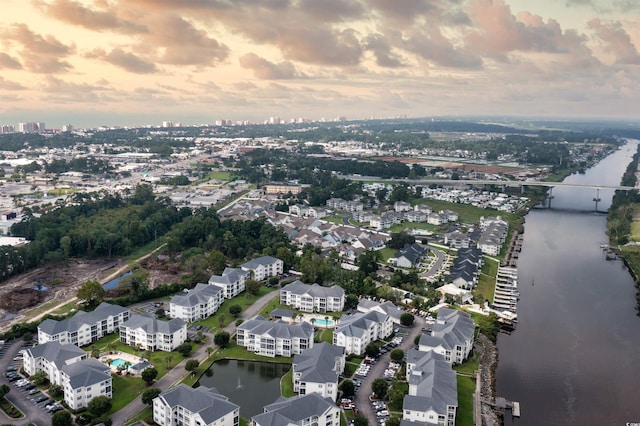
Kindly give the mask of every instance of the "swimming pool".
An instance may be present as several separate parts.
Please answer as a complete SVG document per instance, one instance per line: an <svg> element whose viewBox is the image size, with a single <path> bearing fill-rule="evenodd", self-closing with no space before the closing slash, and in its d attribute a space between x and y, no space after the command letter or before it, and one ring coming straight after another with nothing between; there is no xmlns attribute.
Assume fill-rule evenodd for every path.
<svg viewBox="0 0 640 426"><path fill-rule="evenodd" d="M120 358L115 358L117 359L112 360L110 364L111 366L115 367L124 366L126 362L126 361Z"/></svg>
<svg viewBox="0 0 640 426"><path fill-rule="evenodd" d="M335 324L334 323L332 320L318 319L316 318L315 321L315 325L321 326L324 327L331 327Z"/></svg>

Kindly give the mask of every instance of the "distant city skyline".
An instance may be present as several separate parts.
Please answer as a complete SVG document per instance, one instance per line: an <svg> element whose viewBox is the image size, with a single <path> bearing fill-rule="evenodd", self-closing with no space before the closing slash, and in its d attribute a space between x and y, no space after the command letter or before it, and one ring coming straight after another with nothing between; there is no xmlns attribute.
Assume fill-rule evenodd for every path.
<svg viewBox="0 0 640 426"><path fill-rule="evenodd" d="M630 0L344 0L180 0L3 0L3 12L0 18L0 125L16 125L20 122L45 122L50 129L70 123L77 127L162 125L165 120L189 125L213 124L217 119L261 123L269 117L327 119L343 116L350 120L391 117L468 116L504 116L550 118L588 118L636 120L640 105L640 2Z"/></svg>

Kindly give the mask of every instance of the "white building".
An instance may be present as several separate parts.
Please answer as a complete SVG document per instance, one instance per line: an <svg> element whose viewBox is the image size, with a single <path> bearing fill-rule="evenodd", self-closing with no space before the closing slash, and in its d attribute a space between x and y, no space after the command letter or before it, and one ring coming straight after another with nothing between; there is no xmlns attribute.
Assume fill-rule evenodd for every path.
<svg viewBox="0 0 640 426"><path fill-rule="evenodd" d="M284 263L282 260L269 256L263 256L245 263L240 266L244 271L251 272L254 280L261 281L271 277L283 274Z"/></svg>
<svg viewBox="0 0 640 426"><path fill-rule="evenodd" d="M326 287L315 284L306 284L298 280L288 284L280 290L280 303L305 312L338 312L344 310L345 294L344 289L336 285L330 287Z"/></svg>
<svg viewBox="0 0 640 426"><path fill-rule="evenodd" d="M445 361L452 364L460 364L467 358L473 347L475 329L475 325L469 314L462 311L446 308L441 308L438 312L437 318L432 330L431 335L425 334L422 335L419 342L419 350L423 352L429 351L433 351L444 356Z"/></svg>
<svg viewBox="0 0 640 426"><path fill-rule="evenodd" d="M281 321L269 321L259 315L244 322L237 327L237 335L236 337L238 346L244 347L248 350L260 355L273 357L278 356L291 356L302 353L307 348L313 347L314 328L311 324L304 322L297 324L288 324Z"/></svg>
<svg viewBox="0 0 640 426"><path fill-rule="evenodd" d="M340 426L340 407L336 405L334 401L328 398L324 398L316 393L308 393L308 394L290 398L280 397L273 403L264 407L264 413L252 417L251 421L254 426Z"/></svg>
<svg viewBox="0 0 640 426"><path fill-rule="evenodd" d="M239 406L229 401L227 397L219 393L214 389L210 389L203 386L194 389L184 384L180 384L175 387L163 392L153 400L153 418L155 423L161 426L239 426Z"/></svg>
<svg viewBox="0 0 640 426"><path fill-rule="evenodd" d="M169 352L174 351L178 346L186 341L187 337L187 330L186 323L182 319L176 318L167 321L163 321L147 315L140 314L132 316L129 320L122 324L120 328L120 341L135 348L139 347L144 350L149 350L153 351L158 350Z"/></svg>
<svg viewBox="0 0 640 426"><path fill-rule="evenodd" d="M87 406L92 399L98 396L104 396L108 398L112 398L112 379L110 367L93 358L89 358L62 367L62 381L61 385L64 391L64 399L68 406L73 410L78 410Z"/></svg>
<svg viewBox="0 0 640 426"><path fill-rule="evenodd" d="M176 295L171 298L169 316L172 318L179 318L186 322L193 322L207 318L217 312L224 300L224 292L222 288L217 286L198 283L195 288L186 293Z"/></svg>
<svg viewBox="0 0 640 426"><path fill-rule="evenodd" d="M130 313L128 309L123 307L102 302L94 311L90 312L79 311L72 317L59 321L47 319L40 323L38 327L38 341L40 344L52 341L57 341L63 344L70 343L79 346L84 346L94 342L109 334L117 332L120 324L129 319Z"/></svg>
<svg viewBox="0 0 640 426"><path fill-rule="evenodd" d="M371 311L367 313L356 313L351 315L347 314L342 316L338 325L334 331L333 344L337 346L344 347L347 354L351 354L360 355L364 353L366 346L370 343L379 339L383 339L391 335L393 331L393 321L390 316L376 311Z"/></svg>
<svg viewBox="0 0 640 426"><path fill-rule="evenodd" d="M249 275L249 272L235 268L225 268L221 276L213 275L209 278L208 284L214 286L220 287L223 291L224 298L230 299L236 296L245 290L246 286L246 281Z"/></svg>
<svg viewBox="0 0 640 426"><path fill-rule="evenodd" d="M293 383L293 390L301 395L314 392L319 394L325 398L329 398L333 401L337 401L338 391L338 382L340 374L344 371L346 358L344 348L335 346L325 342L321 342L307 349L300 354L294 356L292 365L293 371L292 377Z"/></svg>

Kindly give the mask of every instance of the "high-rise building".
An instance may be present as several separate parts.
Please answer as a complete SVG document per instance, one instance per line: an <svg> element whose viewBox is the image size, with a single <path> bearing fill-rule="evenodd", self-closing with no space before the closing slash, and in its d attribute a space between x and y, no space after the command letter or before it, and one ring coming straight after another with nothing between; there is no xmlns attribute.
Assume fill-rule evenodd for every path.
<svg viewBox="0 0 640 426"><path fill-rule="evenodd" d="M18 132L27 133L29 133L44 132L46 128L44 122L20 122L22 123L18 123Z"/></svg>
<svg viewBox="0 0 640 426"><path fill-rule="evenodd" d="M0 127L0 134L14 133L15 131L15 129L13 125L3 125L1 126Z"/></svg>

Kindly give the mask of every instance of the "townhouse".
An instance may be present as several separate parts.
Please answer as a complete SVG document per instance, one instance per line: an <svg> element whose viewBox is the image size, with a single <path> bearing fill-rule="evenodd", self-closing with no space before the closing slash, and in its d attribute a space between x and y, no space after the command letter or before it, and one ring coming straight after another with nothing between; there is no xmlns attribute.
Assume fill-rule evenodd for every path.
<svg viewBox="0 0 640 426"><path fill-rule="evenodd" d="M192 388L184 384L180 384L175 387L165 391L153 400L153 421L160 426L172 426L176 425L193 426L239 426L239 406L229 401L227 397L219 393L215 389L202 386L196 388Z"/></svg>
<svg viewBox="0 0 640 426"><path fill-rule="evenodd" d="M437 319L433 326L431 334L423 334L419 341L419 350L424 352L429 351L433 351L444 356L445 361L451 364L460 364L467 358L473 347L475 325L469 314L462 311L446 308L441 308L438 312Z"/></svg>
<svg viewBox="0 0 640 426"><path fill-rule="evenodd" d="M373 310L366 313L359 312L350 315L348 314L342 316L339 323L334 331L333 344L337 346L344 347L346 354L352 354L359 355L363 354L367 345L372 342L379 339L383 339L391 335L393 331L393 319L388 315Z"/></svg>
<svg viewBox="0 0 640 426"><path fill-rule="evenodd" d="M245 263L241 265L242 270L252 273L254 280L261 281L270 277L282 275L284 264L282 260L269 256L263 256Z"/></svg>
<svg viewBox="0 0 640 426"><path fill-rule="evenodd" d="M296 397L288 398L281 397L271 404L264 407L264 412L252 417L251 421L254 426L340 426L340 407L336 405L334 401L328 398L324 398L317 393L309 393L304 395L300 395Z"/></svg>
<svg viewBox="0 0 640 426"><path fill-rule="evenodd" d="M297 324L288 324L281 321L269 321L260 316L256 316L237 326L237 333L236 337L238 346L244 347L248 350L260 355L273 357L278 356L291 356L302 353L307 348L313 347L314 328L310 323L304 322Z"/></svg>
<svg viewBox="0 0 640 426"><path fill-rule="evenodd" d="M54 341L64 344L70 343L79 346L84 346L94 342L109 334L117 332L121 324L129 319L130 313L128 309L117 305L102 302L94 311L90 312L79 311L73 317L58 321L51 319L47 319L40 323L38 327L38 344Z"/></svg>
<svg viewBox="0 0 640 426"><path fill-rule="evenodd" d="M380 313L388 315L391 319L394 324L399 324L402 322L400 320L403 313L406 313L390 301L380 302L364 298L360 300L356 308L358 312L367 313L372 311L376 311Z"/></svg>
<svg viewBox="0 0 640 426"><path fill-rule="evenodd" d="M187 293L180 294L173 296L170 300L169 316L172 318L179 318L186 322L193 322L207 318L217 312L224 300L224 292L223 288L213 285L198 283L194 288Z"/></svg>
<svg viewBox="0 0 640 426"><path fill-rule="evenodd" d="M420 263L422 259L428 251L428 247L424 247L417 243L411 244L405 244L403 248L397 251L394 255L394 257L389 259L389 262L396 266L400 267L409 268L416 268Z"/></svg>
<svg viewBox="0 0 640 426"><path fill-rule="evenodd" d="M169 352L174 350L187 339L187 329L185 321L178 318L174 318L168 321L159 320L154 317L143 314L133 316L120 326L120 342L139 349L154 351L159 350Z"/></svg>
<svg viewBox="0 0 640 426"><path fill-rule="evenodd" d="M221 276L215 275L211 276L208 281L209 285L218 287L223 290L223 297L226 299L230 299L236 296L245 290L246 286L246 281L250 273L242 269L234 268L230 268L226 267Z"/></svg>
<svg viewBox="0 0 640 426"><path fill-rule="evenodd" d="M313 347L305 349L301 354L294 356L292 367L293 371L292 376L294 392L303 395L314 392L319 394L324 398L328 398L335 402L338 395L338 383L340 374L344 371L345 365L345 352L344 348L333 345L326 342L316 343Z"/></svg>
<svg viewBox="0 0 640 426"><path fill-rule="evenodd" d="M297 280L280 289L280 303L305 312L338 312L344 310L345 296L344 289L336 285L330 287L326 287L315 284L306 284Z"/></svg>

